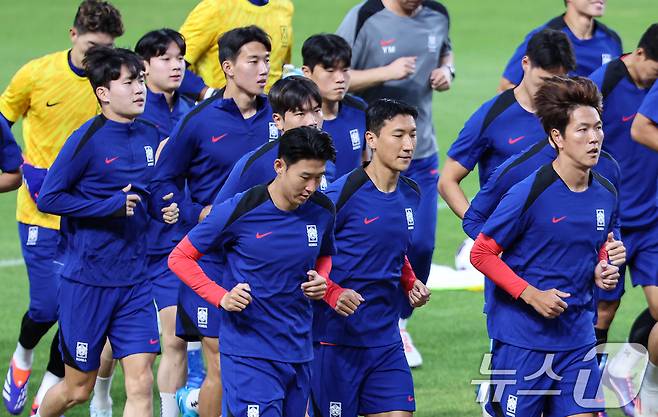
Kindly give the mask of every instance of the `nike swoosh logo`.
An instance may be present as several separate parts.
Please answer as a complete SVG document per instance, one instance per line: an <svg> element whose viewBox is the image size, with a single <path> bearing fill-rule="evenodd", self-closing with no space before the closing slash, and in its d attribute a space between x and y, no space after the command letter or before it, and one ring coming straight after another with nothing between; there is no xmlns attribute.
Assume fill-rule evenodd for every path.
<svg viewBox="0 0 658 417"><path fill-rule="evenodd" d="M381 40L380 42L380 46L388 46L394 43L395 41L395 39L391 39L387 40Z"/></svg>
<svg viewBox="0 0 658 417"><path fill-rule="evenodd" d="M636 113L633 114L629 116L622 116L622 122L627 122L633 119L636 115Z"/></svg>
<svg viewBox="0 0 658 417"><path fill-rule="evenodd" d="M228 133L224 133L216 137L214 136L211 137L211 141L214 143L215 143L219 141L225 137Z"/></svg>
<svg viewBox="0 0 658 417"><path fill-rule="evenodd" d="M525 138L525 135L514 138L509 138L508 141L509 144L514 144Z"/></svg>
<svg viewBox="0 0 658 417"><path fill-rule="evenodd" d="M150 345L154 345L158 343L158 340L156 339L150 339L149 342Z"/></svg>
<svg viewBox="0 0 658 417"><path fill-rule="evenodd" d="M52 107L57 105L61 103L62 102L56 102L52 103L48 102L46 104L47 107Z"/></svg>
<svg viewBox="0 0 658 417"><path fill-rule="evenodd" d="M554 217L552 219L552 223L558 223L565 219L566 219L567 216L563 216L558 218Z"/></svg>
<svg viewBox="0 0 658 417"><path fill-rule="evenodd" d="M259 234L261 233L256 233L256 239L261 239L272 234L274 232L266 232L268 233Z"/></svg>
<svg viewBox="0 0 658 417"><path fill-rule="evenodd" d="M107 164L111 164L113 162L120 157L118 157L117 155L117 157L109 158L106 157L105 159L105 163Z"/></svg>
<svg viewBox="0 0 658 417"><path fill-rule="evenodd" d="M428 172L430 172L430 175L434 175L438 174L438 169L432 169Z"/></svg>
<svg viewBox="0 0 658 417"><path fill-rule="evenodd" d="M407 399L409 401L407 402L412 402L414 401L414 397L410 395L409 395Z"/></svg>
<svg viewBox="0 0 658 417"><path fill-rule="evenodd" d="M364 218L364 224L368 225L369 224L379 219L381 217L379 216L369 219L367 218L368 217Z"/></svg>

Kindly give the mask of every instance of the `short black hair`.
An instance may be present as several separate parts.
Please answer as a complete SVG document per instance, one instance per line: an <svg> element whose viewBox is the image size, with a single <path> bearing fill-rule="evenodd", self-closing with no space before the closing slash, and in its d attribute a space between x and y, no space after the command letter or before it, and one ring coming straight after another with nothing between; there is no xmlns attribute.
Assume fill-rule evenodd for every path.
<svg viewBox="0 0 658 417"><path fill-rule="evenodd" d="M290 166L303 159L309 159L327 161L335 161L336 153L331 136L328 133L312 127L304 126L288 130L281 136L278 151L278 158L282 159Z"/></svg>
<svg viewBox="0 0 658 417"><path fill-rule="evenodd" d="M654 61L658 61L658 23L654 23L645 31L640 40L638 44L638 48L642 48L644 51L647 58Z"/></svg>
<svg viewBox="0 0 658 417"><path fill-rule="evenodd" d="M116 38L124 34L124 29L120 12L113 5L106 1L94 0L86 0L81 2L78 8L74 19L73 26L79 34L90 33L104 33Z"/></svg>
<svg viewBox="0 0 658 417"><path fill-rule="evenodd" d="M258 42L264 45L267 51L271 53L271 43L269 35L262 29L254 24L249 26L236 28L223 33L218 40L219 56L220 63L228 60L230 61L234 61L238 55L241 47L250 42Z"/></svg>
<svg viewBox="0 0 658 417"><path fill-rule="evenodd" d="M268 97L273 112L282 116L287 112L300 110L306 107L311 107L312 101L316 101L317 105L322 105L322 97L316 84L311 80L302 76L291 76L275 82L269 92Z"/></svg>
<svg viewBox="0 0 658 417"><path fill-rule="evenodd" d="M141 56L144 60L148 61L152 58L164 55L172 42L176 44L180 50L183 57L186 53L186 45L185 40L182 34L170 28L162 28L162 29L150 31L140 38L135 47L135 52Z"/></svg>
<svg viewBox="0 0 658 417"><path fill-rule="evenodd" d="M312 72L316 65L322 65L325 69L339 67L351 67L352 49L345 39L335 34L317 34L307 38L302 47L303 65L308 67Z"/></svg>
<svg viewBox="0 0 658 417"><path fill-rule="evenodd" d="M143 61L141 57L131 50L122 48L111 48L103 46L94 46L88 50L83 61L85 72L94 90L101 86L109 87L111 81L119 79L121 73L121 69L124 65L128 70L133 78L137 78L144 69Z"/></svg>
<svg viewBox="0 0 658 417"><path fill-rule="evenodd" d="M418 116L418 112L415 107L402 101L391 99L380 99L369 105L369 106L366 112L366 129L378 136L386 121L391 120L398 115L407 115L412 116L415 120Z"/></svg>
<svg viewBox="0 0 658 417"><path fill-rule="evenodd" d="M528 43L525 54L530 59L532 67L537 67L546 70L554 70L562 68L567 72L573 71L576 67L576 60L572 45L565 33L561 31L546 28L532 35Z"/></svg>

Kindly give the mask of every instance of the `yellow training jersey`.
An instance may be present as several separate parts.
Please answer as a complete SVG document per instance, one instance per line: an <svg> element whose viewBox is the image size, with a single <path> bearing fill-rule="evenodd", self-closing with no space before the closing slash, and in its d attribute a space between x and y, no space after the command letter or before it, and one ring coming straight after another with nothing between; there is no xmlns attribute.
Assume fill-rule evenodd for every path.
<svg viewBox="0 0 658 417"><path fill-rule="evenodd" d="M270 59L271 68L266 88L267 92L272 84L281 78L283 65L290 62L292 43L292 19L294 8L291 0L271 0L265 6L257 6L246 0L202 0L190 13L180 30L186 40L187 49L185 58L192 66L192 70L204 79L207 85L214 88L223 88L226 83L224 75L219 62L217 41L222 34L231 29L251 25L257 25L268 33L271 39L272 49Z"/></svg>
<svg viewBox="0 0 658 417"><path fill-rule="evenodd" d="M71 133L100 111L95 95L87 78L76 75L68 65L68 51L61 51L30 61L18 71L0 97L0 112L13 123L23 116L23 153L25 161L39 168L50 168L64 143ZM53 229L59 229L59 217L39 212L24 183L17 193L17 220L22 223L31 224Z"/></svg>

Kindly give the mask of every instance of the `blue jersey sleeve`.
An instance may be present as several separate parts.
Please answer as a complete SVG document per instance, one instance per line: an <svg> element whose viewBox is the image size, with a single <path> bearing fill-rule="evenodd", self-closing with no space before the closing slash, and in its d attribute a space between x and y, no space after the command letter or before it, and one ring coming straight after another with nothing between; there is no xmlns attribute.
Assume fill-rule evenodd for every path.
<svg viewBox="0 0 658 417"><path fill-rule="evenodd" d="M527 196L526 183L520 183L511 188L509 192L505 195L489 218L487 220L482 228L482 233L492 238L502 247L506 249L513 245L518 236L525 230L525 219L524 206Z"/></svg>
<svg viewBox="0 0 658 417"><path fill-rule="evenodd" d="M48 172L41 188L37 203L38 209L43 212L62 216L77 217L109 217L126 205L126 193L119 191L111 197L106 199L91 199L87 197L82 197L75 192L74 188L84 174L87 165L91 156L95 153L93 143L87 143L79 147L83 135L74 133L66 142Z"/></svg>
<svg viewBox="0 0 658 417"><path fill-rule="evenodd" d="M532 31L526 36L522 43L518 46L514 53L508 62L506 67L503 73L503 77L515 84L518 85L521 81L523 77L523 70L521 64L522 59L526 52L527 46L530 39L535 33L541 29L541 28Z"/></svg>
<svg viewBox="0 0 658 417"><path fill-rule="evenodd" d="M0 118L0 171L7 172L14 172L19 170L23 162L20 148L16 142L8 125L3 118Z"/></svg>
<svg viewBox="0 0 658 417"><path fill-rule="evenodd" d="M605 72L607 65L604 65L598 68L589 75L588 78L594 82L600 91L602 89L603 81L605 74Z"/></svg>
<svg viewBox="0 0 658 417"><path fill-rule="evenodd" d="M654 82L653 86L647 94L638 110L638 114L639 113L653 121L653 122L658 124L658 82Z"/></svg>
<svg viewBox="0 0 658 417"><path fill-rule="evenodd" d="M335 225L335 211L331 218L323 235L320 250L320 256L327 256L336 255L337 251L335 240L335 231L334 233Z"/></svg>
<svg viewBox="0 0 658 417"><path fill-rule="evenodd" d="M187 68L181 85L178 90L178 92L186 96L193 98L195 101L198 100L200 95L202 91L206 86L204 80L199 76Z"/></svg>
<svg viewBox="0 0 658 417"><path fill-rule="evenodd" d="M241 196L236 196L213 207L207 217L200 223L195 226L188 234L188 238L195 248L201 253L206 254L210 252L221 251L225 243L229 241L231 237L227 224Z"/></svg>
<svg viewBox="0 0 658 417"><path fill-rule="evenodd" d="M220 204L229 199L237 194L245 191L251 187L247 185L247 178L243 177L245 166L248 160L253 153L253 150L240 158L232 168L225 182L220 189L213 203L213 206Z"/></svg>
<svg viewBox="0 0 658 417"><path fill-rule="evenodd" d="M465 168L471 172L489 146L487 139L481 135L482 126L485 117L495 98L480 107L467 121L455 141L451 146L447 153L449 157L458 162Z"/></svg>

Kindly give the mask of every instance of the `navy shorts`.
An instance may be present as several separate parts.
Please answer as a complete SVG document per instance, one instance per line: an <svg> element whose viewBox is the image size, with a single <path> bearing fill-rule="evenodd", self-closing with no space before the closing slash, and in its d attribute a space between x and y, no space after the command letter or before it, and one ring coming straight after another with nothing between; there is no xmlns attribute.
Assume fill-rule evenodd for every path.
<svg viewBox="0 0 658 417"><path fill-rule="evenodd" d="M594 345L569 351L549 352L529 350L493 340L491 370L501 372L492 375L486 410L491 416L525 417L551 417L562 417L585 413L594 413L604 410L604 399L596 397L601 378Z"/></svg>
<svg viewBox="0 0 658 417"><path fill-rule="evenodd" d="M64 363L85 373L99 368L101 353L106 340L109 339L115 360L134 354L143 353L159 353L160 349L156 310L153 301L150 280L130 286L120 287L96 287L62 278L59 294L60 314L59 320L60 332L60 345Z"/></svg>
<svg viewBox="0 0 658 417"><path fill-rule="evenodd" d="M221 374L223 390L222 416L231 417L305 417L310 389L311 364L307 362L299 363L292 363L228 355L220 353Z"/></svg>
<svg viewBox="0 0 658 417"><path fill-rule="evenodd" d="M199 341L202 337L218 338L219 330L220 310L218 306L213 306L202 298L186 285L182 283L179 287L176 326L176 335L186 341ZM211 278L218 281L223 270L222 265L214 259L209 257L204 257L199 260L199 264L205 273Z"/></svg>
<svg viewBox="0 0 658 417"><path fill-rule="evenodd" d="M629 270L633 286L654 286L658 285L658 225L654 225L643 229L626 229L622 228L621 233L623 241L627 251L627 261L623 268Z"/></svg>
<svg viewBox="0 0 658 417"><path fill-rule="evenodd" d="M181 280L168 268L168 258L169 254L158 254L156 255L149 255L147 258L148 274L152 284L152 290L154 299L158 310L177 305L179 289L181 285Z"/></svg>
<svg viewBox="0 0 658 417"><path fill-rule="evenodd" d="M314 417L328 417L332 416L355 417L359 415L383 413L393 411L415 411L414 389L412 375L406 360L402 343L392 345L368 348L319 344L314 345L314 359L312 367L312 382L311 407Z"/></svg>

